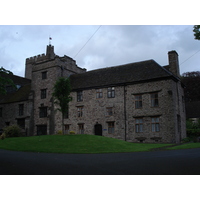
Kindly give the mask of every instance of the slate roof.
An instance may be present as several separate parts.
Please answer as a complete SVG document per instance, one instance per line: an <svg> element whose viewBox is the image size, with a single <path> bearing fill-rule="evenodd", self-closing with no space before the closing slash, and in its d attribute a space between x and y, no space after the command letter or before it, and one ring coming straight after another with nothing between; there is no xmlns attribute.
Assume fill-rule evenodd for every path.
<svg viewBox="0 0 200 200"><path fill-rule="evenodd" d="M29 79L23 78L18 76L5 74L1 74L1 76L3 76L12 79L15 84L16 85L20 85L21 87L14 92L8 93L6 95L0 94L0 104L6 103L10 103L23 101L28 100L29 95L31 91L31 80Z"/></svg>
<svg viewBox="0 0 200 200"><path fill-rule="evenodd" d="M2 77L6 77L12 79L15 84L22 85L30 84L31 82L31 80L29 79L14 75L8 74L2 74L4 73L0 74Z"/></svg>
<svg viewBox="0 0 200 200"><path fill-rule="evenodd" d="M70 77L72 90L77 90L102 87L127 84L131 84L139 82L144 82L157 79L172 78L177 79L174 75L167 70L161 66L153 60L148 60L146 61L145 61L133 63L117 66L105 68L89 71L85 73L72 75Z"/></svg>

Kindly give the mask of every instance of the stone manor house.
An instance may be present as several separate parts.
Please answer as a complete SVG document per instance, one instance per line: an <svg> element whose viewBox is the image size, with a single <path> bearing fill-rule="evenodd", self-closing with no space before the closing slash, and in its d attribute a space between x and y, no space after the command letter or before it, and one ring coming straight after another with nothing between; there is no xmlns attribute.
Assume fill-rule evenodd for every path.
<svg viewBox="0 0 200 200"><path fill-rule="evenodd" d="M7 86L7 95L0 95L0 129L12 124L19 124L23 129L25 134L29 136L34 135L56 134L61 129L61 114L52 97L52 90L56 80L60 77L69 77L72 89L71 93L72 99L69 105L69 110L64 119L66 134L73 130L77 134L90 134L106 136L132 142L145 142L154 143L158 142L167 143L179 143L182 139L186 137L186 118L183 87L180 78L178 55L176 51L172 51L168 52L169 65L165 66L161 66L153 60L150 60L94 70L88 71L77 66L75 60L65 55L62 58L54 53L54 46L48 45L46 50L46 54L36 56L26 59L25 78L13 75L6 75L12 79L17 87L17 89Z"/></svg>

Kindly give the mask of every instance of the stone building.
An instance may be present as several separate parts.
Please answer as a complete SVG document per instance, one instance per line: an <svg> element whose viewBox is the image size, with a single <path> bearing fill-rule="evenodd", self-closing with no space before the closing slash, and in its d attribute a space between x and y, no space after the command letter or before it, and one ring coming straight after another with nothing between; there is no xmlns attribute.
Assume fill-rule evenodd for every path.
<svg viewBox="0 0 200 200"><path fill-rule="evenodd" d="M68 116L64 119L65 127L65 134L72 130L77 134L92 134L105 136L133 142L148 142L179 143L182 139L186 137L186 118L183 87L180 81L180 77L178 55L175 51L168 51L169 65L163 67L158 64L154 60L150 60L123 65L88 71L77 66L75 60L67 56L59 57L54 52L54 47L49 45L45 54L40 55L26 59L26 63L25 78L17 77L26 83L18 90L11 94L5 95L16 95L20 96L20 90L27 88L24 98L9 102L5 97L0 99L0 117L1 119L0 128L14 122L20 124L19 110L23 103L24 117L23 127L27 135L54 134L61 129L61 114L54 103L52 96L52 89L56 81L60 77L69 77L72 89L71 94L72 100L69 104ZM15 110L15 114L11 117L11 110ZM5 114L8 117L4 118Z"/></svg>
<svg viewBox="0 0 200 200"><path fill-rule="evenodd" d="M2 132L2 129L6 126L13 125L11 124L16 124L20 125L23 129L25 133L25 135L30 135L29 131L33 128L30 125L30 123L33 119L33 112L32 114L33 108L32 99L31 84L31 80L13 75L7 75L3 74L0 76L4 76L8 78L12 79L16 86L16 88L9 86L6 87L7 93L7 95L0 94L0 132Z"/></svg>

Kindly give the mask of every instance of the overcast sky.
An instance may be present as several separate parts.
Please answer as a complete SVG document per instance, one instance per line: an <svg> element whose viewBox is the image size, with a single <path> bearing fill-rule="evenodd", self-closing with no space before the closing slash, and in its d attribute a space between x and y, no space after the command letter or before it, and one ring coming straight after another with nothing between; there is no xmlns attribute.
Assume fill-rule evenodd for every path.
<svg viewBox="0 0 200 200"><path fill-rule="evenodd" d="M168 51L175 50L178 52L181 73L191 71L196 71L200 70L200 41L194 39L192 25L132 25L101 25L103 26L95 25L42 25L0 25L0 36L1 40L0 47L0 66L12 71L15 75L24 76L25 64L25 59L39 54L46 53L46 47L49 43L49 36L52 38L51 43L54 47L55 53L60 56L66 55L76 60L78 66L89 70L135 62L153 59L162 66L168 64Z"/></svg>
<svg viewBox="0 0 200 200"><path fill-rule="evenodd" d="M24 76L25 62L26 58L47 52L46 47L49 43L49 36L52 37L52 45L54 45L55 53L60 56L67 55L76 60L78 65L89 70L129 63L153 59L161 65L168 65L168 51L176 50L179 55L181 73L191 71L200 71L200 41L194 40L192 29L194 24L199 24L199 7L196 0L184 1L178 1L170 0L166 1L148 0L132 1L128 0L120 1L103 0L99 1L81 0L66 1L62 0L58 0L54 2L40 1L42 0L26 1L7 0L1 2L0 23L0 65L17 75ZM54 199L58 197L61 199L66 196L66 192L65 188L70 188L68 196L75 198L81 198L85 195L89 199L93 199L98 190L102 185L103 180L105 184L105 176L102 180L92 176L87 178L87 182L85 178L76 180L74 177L67 177L67 180L55 177L44 181L42 178L35 180L28 177L21 177L23 186L25 192L19 195L21 199L27 199L27 195L31 192L36 183L38 188L49 189L55 181L61 183L58 187L54 183L54 190L48 193L40 191L40 196L48 197L48 199ZM144 189L148 192L143 193L143 199L148 198L152 190L156 187L160 193L153 198L158 199L169 185L169 180L162 177L155 177L152 185L152 178L147 179L147 176L137 177L118 177L110 179L106 177L106 182L109 187L110 194L106 189L106 195L115 198L129 198L131 189L135 187L139 195ZM178 188L183 189L185 187L183 179L177 180L173 179L173 185L170 181L171 189L175 197L185 199L185 193L176 192ZM12 185L16 192L10 193L9 188L4 188L5 194L14 195L18 194L20 190L16 185L19 181L18 179L14 180L7 177L3 178L3 182ZM33 26L38 24L89 24L89 26L72 26L67 25L63 26ZM132 26L110 26L109 24L138 24L143 26L134 25ZM124 182L123 186L120 185L120 190L114 194L113 191L119 187L119 181ZM21 24L23 26L4 26L4 24ZM98 23L108 25L102 25L95 35L91 38L94 33L99 27ZM179 26L168 26L168 24L182 24ZM32 26L24 26L23 24L35 24ZM165 24L165 26L154 26L157 24ZM184 178L188 181L197 181L192 179ZM38 193L34 193L34 197L38 198ZM144 26L147 24L155 24L152 26ZM90 188L90 193L88 196L88 185ZM193 24L188 27L183 24ZM86 45L85 44L90 38L92 39ZM103 197L104 193L102 193L99 198ZM81 191L77 194L77 188ZM86 46L80 51L80 49L85 45ZM75 184L77 187L70 187ZM92 24L98 24L94 26L90 26ZM75 57L79 51L81 52ZM141 183L143 186L141 190Z"/></svg>

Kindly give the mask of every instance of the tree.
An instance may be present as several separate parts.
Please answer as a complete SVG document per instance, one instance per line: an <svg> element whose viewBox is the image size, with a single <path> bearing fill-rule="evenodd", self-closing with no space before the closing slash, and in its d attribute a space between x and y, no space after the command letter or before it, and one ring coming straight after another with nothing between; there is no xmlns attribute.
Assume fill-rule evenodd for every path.
<svg viewBox="0 0 200 200"><path fill-rule="evenodd" d="M71 89L70 82L69 78L60 77L56 82L53 89L53 93L52 94L55 99L55 103L59 105L61 107L58 109L62 114L62 133L64 133L64 117L68 111L69 103L72 99L72 97L70 95Z"/></svg>
<svg viewBox="0 0 200 200"><path fill-rule="evenodd" d="M2 67L0 69L0 94L6 94L6 88L4 88L8 85L15 87L16 87L13 81L5 75L13 75L13 73L8 70L7 70Z"/></svg>
<svg viewBox="0 0 200 200"><path fill-rule="evenodd" d="M196 40L200 40L200 25L194 25L193 29L194 35Z"/></svg>
<svg viewBox="0 0 200 200"><path fill-rule="evenodd" d="M196 71L192 72L187 72L182 74L182 81L185 86L184 90L185 96L186 103L187 102L196 101L200 101L200 71Z"/></svg>

